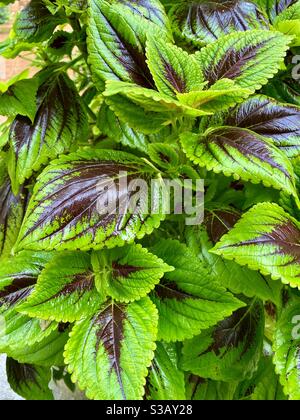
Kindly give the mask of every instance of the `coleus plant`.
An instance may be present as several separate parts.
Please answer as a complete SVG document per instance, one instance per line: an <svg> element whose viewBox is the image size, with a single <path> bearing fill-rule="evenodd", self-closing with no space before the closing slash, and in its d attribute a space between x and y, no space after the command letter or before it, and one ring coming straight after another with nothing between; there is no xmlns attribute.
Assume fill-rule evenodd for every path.
<svg viewBox="0 0 300 420"><path fill-rule="evenodd" d="M7 375L12 388L26 399L54 399L49 383L63 378L72 390L72 381L89 399L112 400L126 399L173 400L300 400L300 200L300 87L293 74L300 43L300 1L286 0L229 1L130 0L32 0L17 16L8 39L0 44L0 53L7 60L25 56L30 63L29 70L0 85L0 112L5 118L1 126L0 151L0 352L7 354ZM97 207L100 192L97 184L109 176L118 184L117 198L126 204L128 193L121 185L124 171L132 181L137 174L148 185L154 180L179 179L205 179L205 216L203 225L186 226L185 215L166 215L161 211L102 215ZM154 199L164 201L159 193Z"/></svg>

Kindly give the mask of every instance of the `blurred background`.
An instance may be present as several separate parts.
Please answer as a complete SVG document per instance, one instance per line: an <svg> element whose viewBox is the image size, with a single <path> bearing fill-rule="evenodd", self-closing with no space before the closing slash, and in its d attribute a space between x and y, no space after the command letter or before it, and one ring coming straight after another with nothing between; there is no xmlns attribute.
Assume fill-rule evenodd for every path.
<svg viewBox="0 0 300 420"><path fill-rule="evenodd" d="M30 1L26 0L20 0L11 5L0 7L0 42L4 41L9 35L15 15L22 8ZM25 57L23 58L19 57L13 60L7 60L0 56L0 81L4 81L8 80L15 75L19 73L27 67L28 63Z"/></svg>

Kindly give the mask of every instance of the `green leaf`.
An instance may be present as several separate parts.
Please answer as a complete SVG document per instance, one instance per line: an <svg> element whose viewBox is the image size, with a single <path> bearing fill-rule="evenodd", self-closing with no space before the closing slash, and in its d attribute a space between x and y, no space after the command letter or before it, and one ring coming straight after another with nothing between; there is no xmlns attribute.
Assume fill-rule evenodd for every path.
<svg viewBox="0 0 300 420"><path fill-rule="evenodd" d="M224 125L235 126L248 129L262 136L272 139L277 147L278 147L289 157L294 158L298 156L300 152L300 131L299 127L300 121L300 108L292 105L281 103L262 95L258 95L250 98L237 107L228 117Z"/></svg>
<svg viewBox="0 0 300 420"><path fill-rule="evenodd" d="M298 221L288 214L279 205L272 203L260 203L247 212L230 232L222 238L212 251L213 252L228 259L233 259L238 263L242 265L247 265L252 269L261 271L265 275L270 274L274 280L281 278L283 283L289 284L293 287L300 287L299 276L300 272L299 249L300 227Z"/></svg>
<svg viewBox="0 0 300 420"><path fill-rule="evenodd" d="M175 168L179 165L179 161L178 150L174 147L170 145L162 143L155 143L149 145L148 150L149 156L152 161L159 166L164 169L168 169Z"/></svg>
<svg viewBox="0 0 300 420"><path fill-rule="evenodd" d="M14 117L19 114L27 117L33 122L36 112L37 108L36 99L36 95L38 87L37 78L32 78L34 79L21 80L10 86L4 92L0 93L0 115L4 115L10 117Z"/></svg>
<svg viewBox="0 0 300 420"><path fill-rule="evenodd" d="M148 59L147 63L159 92L172 97L176 98L177 93L184 93L192 91L203 90L204 82L201 66L194 57L176 46L159 40L155 38L150 38L147 44L146 54Z"/></svg>
<svg viewBox="0 0 300 420"><path fill-rule="evenodd" d="M89 56L89 60L96 83L101 90L102 80L122 80L128 82L134 82L141 86L154 87L153 79L147 66L145 52L146 36L152 31L160 34L166 38L163 24L165 19L162 6L156 0L153 4L147 1L142 4L127 0L126 2L110 2L102 0L91 0L89 9L88 26L88 38L87 43ZM163 23L159 17L157 21L157 19L160 15L163 19ZM151 12L149 16L149 9Z"/></svg>
<svg viewBox="0 0 300 420"><path fill-rule="evenodd" d="M80 388L86 391L87 398L99 400L121 400L125 399L134 400L142 399L144 392L145 379L147 375L147 370L154 356L155 343L157 330L157 310L148 297L126 305L109 301L100 308L93 318L80 321L75 325L65 351L65 360L74 382L77 382Z"/></svg>
<svg viewBox="0 0 300 420"><path fill-rule="evenodd" d="M224 111L240 102L252 92L248 89L240 88L233 80L227 79L222 79L213 84L208 90L189 92L190 93L176 94L179 102L193 108L200 109L207 112L212 113Z"/></svg>
<svg viewBox="0 0 300 420"><path fill-rule="evenodd" d="M45 5L39 0L32 0L25 8L24 7L18 15L13 27L14 33L18 40L29 42L38 42L46 40L52 35L57 25L64 23L66 21L61 15L57 15L53 16L49 11Z"/></svg>
<svg viewBox="0 0 300 420"><path fill-rule="evenodd" d="M255 401L269 401L286 400L281 384L280 384L278 375L276 374L274 365L272 361L271 357L266 357L261 360L261 365L258 372L255 376L255 381L253 385L254 390L253 391L250 398Z"/></svg>
<svg viewBox="0 0 300 420"><path fill-rule="evenodd" d="M57 324L49 322L44 322L39 319L32 319L17 312L21 304L32 292L38 277L45 265L52 256L47 253L22 252L13 257L9 257L1 259L0 277L0 351L5 352L17 350L21 343L28 345L32 345L50 335L57 326Z"/></svg>
<svg viewBox="0 0 300 420"><path fill-rule="evenodd" d="M275 147L271 141L247 129L228 127L221 127L217 128L209 128L205 134L185 133L181 135L181 140L183 148L188 158L198 165L216 173L222 173L226 176L233 176L235 180L251 181L256 184L262 182L265 186L277 189L282 190L298 199L295 184L295 180L293 168L289 160L282 151Z"/></svg>
<svg viewBox="0 0 300 420"><path fill-rule="evenodd" d="M40 276L34 291L23 304L19 306L18 311L32 317L48 320L54 320L58 322L72 322L89 316L95 312L103 301L97 291L95 285L95 275L91 263L89 254L81 252L66 252L55 255L47 265Z"/></svg>
<svg viewBox="0 0 300 420"><path fill-rule="evenodd" d="M30 364L47 367L58 366L64 366L63 353L65 347L69 337L69 327L61 324L57 328L41 340L32 344L26 342L26 334L23 336L23 343L20 339L18 345L11 350L11 349L6 353L20 363Z"/></svg>
<svg viewBox="0 0 300 420"><path fill-rule="evenodd" d="M300 368L299 364L300 344L300 302L299 297L291 300L283 310L282 313L277 323L274 336L273 351L274 349L274 361L277 373L280 375L280 380L286 394L290 400L300 400Z"/></svg>
<svg viewBox="0 0 300 420"><path fill-rule="evenodd" d="M33 172L38 170L51 159L62 153L75 150L78 141L84 142L87 137L87 118L79 96L73 82L69 79L67 75L60 74L51 78L41 85L38 92L38 101L39 105L37 113L33 123L26 117L17 116L12 125L10 133L10 144L11 148L9 164L8 166L13 185L14 192L18 191L19 185L22 185L26 179L30 178Z"/></svg>
<svg viewBox="0 0 300 420"><path fill-rule="evenodd" d="M173 271L173 267L170 267L161 260L140 245L129 245L124 247L111 250L107 250L94 253L92 259L95 276L96 285L100 294L108 295L119 302L130 302L141 298L147 296L150 291L154 289L166 272Z"/></svg>
<svg viewBox="0 0 300 420"><path fill-rule="evenodd" d="M1 152L7 144L9 140L9 139L10 122L8 118L6 121L1 124L0 125L0 154ZM2 159L0 157L0 163Z"/></svg>
<svg viewBox="0 0 300 420"><path fill-rule="evenodd" d="M144 88L134 84L118 81L107 81L104 96L108 97L121 94L146 110L146 111L164 113L170 113L169 118L174 118L174 114L181 114L194 117L211 114L212 113L190 107L169 96L151 89Z"/></svg>
<svg viewBox="0 0 300 420"><path fill-rule="evenodd" d="M124 146L139 150L139 151L146 152L148 147L149 141L149 137L142 133L130 127L129 124L121 120L109 107L105 102L101 107L99 114L98 113L97 125L101 132L109 137L115 141L122 143Z"/></svg>
<svg viewBox="0 0 300 420"><path fill-rule="evenodd" d="M254 1L262 8L265 9L268 15L271 22L273 24L276 19L276 17L282 13L294 3L298 1L296 0L258 0Z"/></svg>
<svg viewBox="0 0 300 420"><path fill-rule="evenodd" d="M165 111L164 113L160 113L152 111L147 110L143 108L127 98L123 95L115 95L106 98L106 102L122 123L126 123L130 128L142 132L140 133L151 135L159 132L167 125L171 123L170 114Z"/></svg>
<svg viewBox="0 0 300 420"><path fill-rule="evenodd" d="M235 394L237 386L237 382L223 382L219 381L206 380L195 375L191 375L186 379L188 379L187 388L187 400L206 401L224 401L235 400Z"/></svg>
<svg viewBox="0 0 300 420"><path fill-rule="evenodd" d="M7 358L6 367L8 381L12 390L27 400L54 400L53 394L49 387L50 382L52 377L50 368L40 367L27 364L21 364L11 358Z"/></svg>
<svg viewBox="0 0 300 420"><path fill-rule="evenodd" d="M215 41L217 39L229 33L238 32L253 29L268 29L269 24L265 16L259 8L252 2L242 0L226 1L203 1L200 0L192 2L180 1L170 9L170 15L175 33L185 40L201 46Z"/></svg>
<svg viewBox="0 0 300 420"><path fill-rule="evenodd" d="M24 189L23 189L16 195L13 194L10 181L7 176L4 176L4 180L0 179L0 255L1 257L9 255L17 239L22 223L23 217L25 212L26 196Z"/></svg>
<svg viewBox="0 0 300 420"><path fill-rule="evenodd" d="M135 182L137 178L146 182L143 188L149 187L152 179L157 179L159 174L155 173L153 168L139 158L127 153L107 150L101 150L87 149L87 150L66 156L54 161L42 172L35 186L20 234L16 249L71 250L81 249L83 251L93 249L101 249L106 246L110 248L123 245L152 232L164 218L164 212L157 211L155 215L150 212L151 200L147 191L141 192ZM152 198L156 204L162 202L162 191L155 187ZM105 206L105 201L103 197L112 201L109 206ZM107 186L109 190L109 196L104 192Z"/></svg>
<svg viewBox="0 0 300 420"><path fill-rule="evenodd" d="M167 33L170 29L167 15L164 8L159 0L145 0L137 2L136 0L107 0L107 3L120 15L126 15L126 19L134 29L140 29L143 33L147 34L149 30L149 25L155 25L152 29L160 30Z"/></svg>
<svg viewBox="0 0 300 420"><path fill-rule="evenodd" d="M267 83L268 79L272 78L278 71L282 63L291 39L288 37L276 32L264 31L247 31L242 33L233 33L223 37L214 43L196 53L196 57L199 61L203 69L204 75L212 86L216 81L224 78L234 80L239 87L247 89L253 93Z"/></svg>
<svg viewBox="0 0 300 420"><path fill-rule="evenodd" d="M202 229L191 228L188 234L187 242L190 249L191 247L207 268L212 278L219 282L221 286L225 287L235 294L242 294L247 297L257 297L264 301L271 301L277 304L281 297L280 290L275 289L272 281L264 278L257 272L251 270L246 267L241 266L235 262L224 259L219 256L212 253L210 251L218 240L234 226L233 220L226 216L232 212L227 211L215 210L210 215L205 222L207 229L201 228Z"/></svg>
<svg viewBox="0 0 300 420"><path fill-rule="evenodd" d="M185 339L190 338L197 334L202 330L214 325L225 317L231 315L233 311L245 305L228 292L222 287L211 277L206 269L194 253L189 250L186 246L176 241L170 240L161 240L151 251L160 257L168 264L175 267L175 271L166 273L160 284L156 286L155 291L152 293L151 298L157 307L159 312L158 339L168 342L175 341L181 341Z"/></svg>
<svg viewBox="0 0 300 420"><path fill-rule="evenodd" d="M178 368L179 353L177 345L173 343L158 342L155 354L149 374L147 388L148 393L147 398L151 400L158 400L162 401L171 400L186 400L185 389L185 380L184 373Z"/></svg>
<svg viewBox="0 0 300 420"><path fill-rule="evenodd" d="M292 43L293 46L300 46L300 1L298 1L294 4L293 4L288 8L278 15L274 22L274 27L279 31L290 36L294 36Z"/></svg>
<svg viewBox="0 0 300 420"><path fill-rule="evenodd" d="M215 380L229 382L240 381L251 376L256 369L261 356L263 346L264 326L264 313L262 304L254 301L248 306L237 311L230 317L220 322L215 328L205 331L199 336L185 342L183 347L182 368L204 378L209 378Z"/></svg>
<svg viewBox="0 0 300 420"><path fill-rule="evenodd" d="M10 37L1 42L0 43L0 55L7 59L13 59L17 57L18 55L24 51L31 51L33 47L36 44L33 44L29 42L23 42L13 37L14 38Z"/></svg>

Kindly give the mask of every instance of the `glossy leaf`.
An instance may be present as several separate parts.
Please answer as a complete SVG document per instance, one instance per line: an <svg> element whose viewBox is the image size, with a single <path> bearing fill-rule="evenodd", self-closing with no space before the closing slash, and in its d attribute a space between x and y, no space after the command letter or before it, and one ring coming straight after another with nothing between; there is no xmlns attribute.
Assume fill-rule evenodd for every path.
<svg viewBox="0 0 300 420"><path fill-rule="evenodd" d="M297 157L300 152L300 108L287 104L283 104L264 96L254 96L241 104L227 119L225 125L235 126L248 129L258 134L273 140L276 145L290 157Z"/></svg>
<svg viewBox="0 0 300 420"><path fill-rule="evenodd" d="M240 88L233 80L227 79L221 79L206 90L190 92L189 93L177 94L177 98L181 103L194 108L199 108L202 110L212 114L220 111L224 111L239 103L251 93L248 89Z"/></svg>
<svg viewBox="0 0 300 420"><path fill-rule="evenodd" d="M203 89L204 81L202 71L200 64L196 61L194 57L174 45L157 40L154 38L148 41L146 54L148 60L147 62L156 86L161 93L175 97L177 93L184 93Z"/></svg>
<svg viewBox="0 0 300 420"><path fill-rule="evenodd" d="M284 12L285 11L292 5L298 1L296 0L256 0L256 1L261 7L266 9L268 15L270 20L272 23L276 20L277 16Z"/></svg>
<svg viewBox="0 0 300 420"><path fill-rule="evenodd" d="M276 204L272 203L260 203L247 212L230 232L222 238L220 242L214 247L213 252L226 258L233 259L241 265L248 265L251 269L258 270L265 274L270 274L274 280L281 278L283 283L289 284L293 287L300 287L299 278L300 267L299 260L299 243L300 227L297 221Z"/></svg>
<svg viewBox="0 0 300 420"><path fill-rule="evenodd" d="M144 193L139 208L134 200L141 197L136 195L139 188L134 184L127 189L126 175L128 182L135 180L138 173L138 178L148 182L153 178L157 177L152 168L135 156L122 152L94 150L88 150L62 157L55 161L44 170L35 186L34 190L19 237L16 249L71 250L82 249L80 250L100 249L106 246L111 248L125 244L152 232L164 217L163 213L157 214L150 214L150 197ZM111 206L116 208L105 207L103 198L108 199L105 189L106 186L112 187L112 181L115 188L111 190ZM161 192L157 188L153 198L157 204L161 202ZM149 204L147 211L145 204Z"/></svg>
<svg viewBox="0 0 300 420"><path fill-rule="evenodd" d="M73 322L82 318L87 317L94 313L103 301L97 291L95 284L95 275L93 271L89 255L82 252L68 252L57 254L45 268L39 278L34 291L30 296L17 310L31 317L39 318L47 320L54 320L58 322Z"/></svg>
<svg viewBox="0 0 300 420"><path fill-rule="evenodd" d="M136 2L129 1L112 3L102 0L92 0L90 4L88 26L88 45L89 59L94 77L101 89L101 80L122 80L128 82L130 81L142 86L150 87L154 87L154 82L146 63L145 49L146 37L146 33L160 30L161 22L157 23L157 11L162 18L163 14L163 10L158 2L153 3L145 2L141 5L137 5ZM149 16L150 6L152 10L151 16Z"/></svg>
<svg viewBox="0 0 300 420"><path fill-rule="evenodd" d="M146 296L150 291L154 289L166 272L173 271L173 267L168 266L163 261L152 254L140 245L129 245L124 247L111 250L97 252L93 254L92 259L96 283L99 293L102 295L111 297L119 302L128 302L136 300Z"/></svg>
<svg viewBox="0 0 300 420"><path fill-rule="evenodd" d="M268 187L272 187L279 190L283 190L287 193L293 195L297 200L297 195L295 187L295 178L293 168L289 160L282 151L275 147L271 141L247 129L228 127L221 127L214 129L209 129L205 134L186 133L181 136L181 141L186 155L196 164L216 173L222 173L226 176L233 176L235 180L241 179L244 181L250 181L257 184L261 182Z"/></svg>
<svg viewBox="0 0 300 420"><path fill-rule="evenodd" d="M154 355L157 326L157 310L148 297L126 305L107 301L91 319L82 320L75 325L65 351L65 360L72 375L72 380L78 382L79 386L84 390L89 398L100 400L122 400L126 399L133 400L143 399L145 380L147 369L150 365Z"/></svg>
<svg viewBox="0 0 300 420"><path fill-rule="evenodd" d="M149 141L149 137L142 133L130 127L129 124L121 120L109 107L105 102L101 107L98 117L98 126L102 133L106 135L113 140L121 143L125 146L145 152L147 149Z"/></svg>
<svg viewBox="0 0 300 420"><path fill-rule="evenodd" d="M13 122L10 133L10 144L11 148L9 166L9 170L13 185L13 190L17 193L19 185L23 184L26 179L30 178L33 172L38 170L51 159L62 153L73 150L76 148L78 142L85 142L87 135L87 122L86 115L79 96L71 80L65 75L61 74L52 78L46 82L39 88L37 100L39 104L37 113L33 123L26 117L18 116Z"/></svg>
<svg viewBox="0 0 300 420"><path fill-rule="evenodd" d="M12 390L27 400L53 400L54 398L49 386L52 374L50 369L27 364L21 364L11 358L7 358L6 367L8 381Z"/></svg>
<svg viewBox="0 0 300 420"><path fill-rule="evenodd" d="M28 343L23 337L23 341L19 340L18 346L15 347L7 352L9 356L21 363L30 364L43 367L47 367L58 366L56 367L64 366L63 352L69 337L70 330L68 325L66 326L60 324L56 329L39 341L32 344Z"/></svg>
<svg viewBox="0 0 300 420"><path fill-rule="evenodd" d="M267 83L268 79L272 78L278 71L288 48L290 38L276 32L262 31L247 31L243 33L232 33L221 38L214 43L202 49L200 52L196 53L196 57L199 61L203 69L204 75L211 85L217 81L224 78L233 80L242 88L248 89L253 93Z"/></svg>
<svg viewBox="0 0 300 420"><path fill-rule="evenodd" d="M10 181L6 175L4 178L0 184L0 256L8 255L16 242L25 211L26 198L24 188L16 195L13 194Z"/></svg>
<svg viewBox="0 0 300 420"><path fill-rule="evenodd" d="M1 92L0 88L0 115L11 117L14 117L19 114L27 117L33 122L36 112L37 108L36 99L36 95L38 87L37 79L33 78L33 79L22 80L18 81L10 86L8 86L7 90Z"/></svg>
<svg viewBox="0 0 300 420"><path fill-rule="evenodd" d="M264 321L264 317L262 305L258 302L254 302L249 306L238 310L230 317L220 322L215 328L205 331L199 336L195 337L184 344L183 350L182 367L186 370L201 377L228 382L235 381L240 381L245 378L252 376L253 372L257 369L257 365L260 358L263 345Z"/></svg>
<svg viewBox="0 0 300 420"><path fill-rule="evenodd" d="M299 363L300 341L299 327L300 319L300 300L296 298L290 301L284 309L277 323L274 338L273 351L274 349L274 361L277 373L280 375L280 380L286 394L292 400L300 400L300 371Z"/></svg>
<svg viewBox="0 0 300 420"><path fill-rule="evenodd" d="M176 148L167 144L161 143L154 143L149 145L148 150L149 155L151 160L162 168L167 169L173 168L179 166L179 155L178 157L179 152Z"/></svg>
<svg viewBox="0 0 300 420"><path fill-rule="evenodd" d="M111 96L106 98L106 102L122 123L126 123L131 129L136 130L144 134L155 134L159 132L167 125L171 122L169 113L166 111L162 113L151 111L145 109L123 95L122 94Z"/></svg>
<svg viewBox="0 0 300 420"><path fill-rule="evenodd" d="M24 339L26 336L26 345L32 345L48 337L57 326L55 323L48 322L44 322L39 319L32 319L17 312L20 305L32 292L37 280L38 276L45 265L49 261L50 255L46 253L41 253L21 252L18 256L2 259L0 270L0 316L1 318L0 345L1 352L10 350L10 353L18 349L21 343L25 344Z"/></svg>
<svg viewBox="0 0 300 420"><path fill-rule="evenodd" d="M167 400L186 400L185 391L185 383L184 372L179 369L179 350L176 344L170 343L158 342L154 358L150 370L147 387L148 399L164 401Z"/></svg>
<svg viewBox="0 0 300 420"><path fill-rule="evenodd" d="M274 22L274 25L277 30L283 33L294 37L292 43L293 46L300 46L300 2L297 1L278 15Z"/></svg>
<svg viewBox="0 0 300 420"><path fill-rule="evenodd" d="M49 11L45 5L39 0L31 0L31 2L22 9L18 16L16 21L14 25L14 30L16 37L20 40L28 42L37 42L46 40L50 36L51 36L56 26L65 22L65 19L61 16L57 15L53 16Z"/></svg>
<svg viewBox="0 0 300 420"><path fill-rule="evenodd" d="M203 111L200 109L193 108L167 95L154 90L145 88L129 83L114 81L108 81L106 84L106 88L104 95L108 97L121 94L146 110L152 112L169 113L169 119L171 120L174 115L179 114L177 115L183 114L194 117L211 114L209 112Z"/></svg>
<svg viewBox="0 0 300 420"><path fill-rule="evenodd" d="M204 265L198 260L196 255L192 252L184 245L176 241L170 240L161 240L151 251L160 257L167 263L176 269L172 272L166 273L164 277L151 296L153 301L157 307L159 312L158 339L168 342L175 341L181 341L185 339L190 338L197 334L202 330L208 328L232 313L235 310L244 304L234 297L216 282L210 276Z"/></svg>
<svg viewBox="0 0 300 420"><path fill-rule="evenodd" d="M259 273L242 266L233 261L227 260L210 252L213 247L225 233L228 233L234 226L238 219L235 212L227 210L213 210L205 219L205 224L206 228L197 229L193 228L187 233L187 241L188 245L198 256L206 267L212 277L216 279L222 286L228 288L232 293L239 294L249 297L257 297L264 301L272 301L277 305L281 298L280 291L282 287L275 287L274 282L265 278Z"/></svg>
<svg viewBox="0 0 300 420"><path fill-rule="evenodd" d="M171 18L177 35L197 45L204 45L212 42L224 35L234 32L238 32L253 29L268 29L269 25L267 19L263 13L253 2L241 0L213 1L198 1L192 2L186 2L182 1L172 7L170 13Z"/></svg>

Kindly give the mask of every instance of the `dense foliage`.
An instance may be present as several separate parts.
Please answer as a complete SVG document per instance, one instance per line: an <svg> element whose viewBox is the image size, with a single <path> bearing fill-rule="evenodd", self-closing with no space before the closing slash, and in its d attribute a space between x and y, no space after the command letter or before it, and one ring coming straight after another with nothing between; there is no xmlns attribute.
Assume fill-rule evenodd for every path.
<svg viewBox="0 0 300 420"><path fill-rule="evenodd" d="M227 1L135 0L32 0L17 16L9 38L0 44L0 54L8 61L20 56L29 60L30 73L26 71L0 86L0 114L6 117L0 132L0 352L7 354L7 375L12 388L26 399L53 399L48 383L62 379L72 388L71 381L90 399L211 400L266 400L300 399L300 139L300 56L300 1L288 0ZM187 226L185 215L165 215L161 212L151 213L100 214L97 208L99 180L112 175L119 186L123 170L132 178L137 174L148 184L154 179L205 179L205 215L203 225ZM128 196L120 186L117 198L127 201Z"/></svg>

